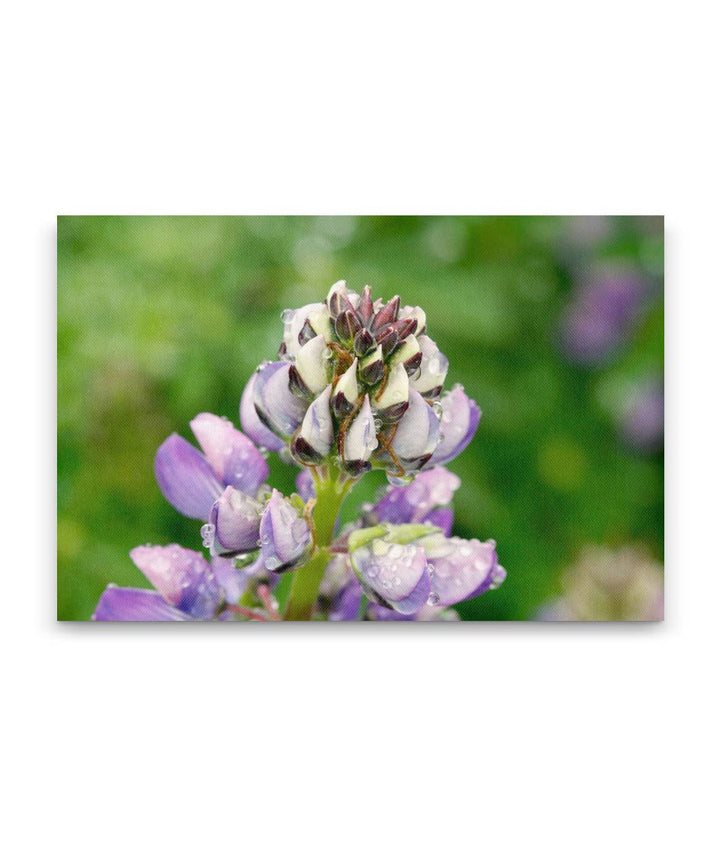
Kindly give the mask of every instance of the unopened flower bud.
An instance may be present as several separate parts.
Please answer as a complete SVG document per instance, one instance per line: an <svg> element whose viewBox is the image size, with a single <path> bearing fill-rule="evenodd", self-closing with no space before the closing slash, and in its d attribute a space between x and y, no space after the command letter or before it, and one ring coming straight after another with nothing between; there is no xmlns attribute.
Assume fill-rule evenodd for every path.
<svg viewBox="0 0 720 856"><path fill-rule="evenodd" d="M411 471L420 469L430 458L438 443L439 437L439 420L433 409L420 394L411 388L408 397L408 408L398 423L392 442L392 449L406 470Z"/></svg>
<svg viewBox="0 0 720 856"><path fill-rule="evenodd" d="M331 287L326 300L327 306L330 316L333 320L337 318L339 314L350 309L354 308L353 301L357 303L357 294L348 291L346 282L342 280L336 283Z"/></svg>
<svg viewBox="0 0 720 856"><path fill-rule="evenodd" d="M256 411L261 421L276 434L287 439L295 432L303 420L307 407L307 402L293 393L290 387L290 376L291 364L283 361L266 364L258 371L254 387L254 402Z"/></svg>
<svg viewBox="0 0 720 856"><path fill-rule="evenodd" d="M227 487L210 511L210 524L213 528L210 549L212 555L225 556L253 551L257 547L262 509L262 504L232 487Z"/></svg>
<svg viewBox="0 0 720 856"><path fill-rule="evenodd" d="M324 389L328 381L328 361L325 355L327 344L323 337L316 336L300 348L290 374L291 386L294 392L300 395L314 396Z"/></svg>
<svg viewBox="0 0 720 856"><path fill-rule="evenodd" d="M377 311L372 323L372 331L378 331L384 326L393 322L397 319L400 303L400 298L396 295L385 305Z"/></svg>
<svg viewBox="0 0 720 856"><path fill-rule="evenodd" d="M373 415L370 406L369 399L365 397L362 407L353 419L345 434L342 451L343 464L350 473L356 475L370 468L369 460L378 443Z"/></svg>
<svg viewBox="0 0 720 856"><path fill-rule="evenodd" d="M397 332L392 325L384 327L380 332L376 334L376 340L378 344L382 346L386 355L391 354L399 344L400 338Z"/></svg>
<svg viewBox="0 0 720 856"><path fill-rule="evenodd" d="M392 355L391 364L395 364L399 362L403 363L409 378L415 377L419 371L422 359L422 351L415 335L409 334L406 338Z"/></svg>
<svg viewBox="0 0 720 856"><path fill-rule="evenodd" d="M340 377L336 384L332 395L331 402L333 410L339 418L348 415L354 408L359 398L359 393L357 379L357 373L358 361L356 357L352 364Z"/></svg>
<svg viewBox="0 0 720 856"><path fill-rule="evenodd" d="M312 402L305 415L299 434L294 438L291 449L295 458L308 465L318 465L329 453L334 441L334 428L330 410L330 400L331 388L329 384L318 397Z"/></svg>
<svg viewBox="0 0 720 856"><path fill-rule="evenodd" d="M414 333L418 336L424 335L426 331L426 315L424 311L421 307L414 307L406 306L399 309L398 316L399 320L412 319L417 322L417 327Z"/></svg>
<svg viewBox="0 0 720 856"><path fill-rule="evenodd" d="M374 308L371 293L371 289L369 285L366 285L363 290L357 309L358 314L363 324L368 325L372 320L374 312Z"/></svg>
<svg viewBox="0 0 720 856"><path fill-rule="evenodd" d="M284 310L283 317L285 328L283 340L283 351L285 356L292 358L296 356L301 347L317 334L327 339L331 334L330 319L326 305L322 303L312 303L295 310Z"/></svg>
<svg viewBox="0 0 720 856"><path fill-rule="evenodd" d="M359 377L361 381L369 386L373 386L379 382L383 375L384 367L382 346L379 347L363 358L359 365Z"/></svg>
<svg viewBox="0 0 720 856"><path fill-rule="evenodd" d="M355 335L361 330L362 326L360 319L354 310L350 309L340 313L335 322L335 328L338 338L344 343L349 343L353 342Z"/></svg>
<svg viewBox="0 0 720 856"><path fill-rule="evenodd" d="M390 369L386 383L380 394L372 401L381 419L386 422L393 423L400 419L408 407L409 383L407 373L403 364L399 362Z"/></svg>
<svg viewBox="0 0 720 856"><path fill-rule="evenodd" d="M375 339L371 332L367 329L363 329L358 333L356 334L353 345L355 353L360 357L361 357L368 353L376 344Z"/></svg>
<svg viewBox="0 0 720 856"><path fill-rule="evenodd" d="M261 559L268 570L278 572L289 569L304 557L310 545L311 535L307 524L290 502L274 489L271 497L268 501L263 512L260 527Z"/></svg>
<svg viewBox="0 0 720 856"><path fill-rule="evenodd" d="M422 352L422 359L419 374L411 380L411 385L426 398L434 398L440 394L447 374L449 365L447 357L440 352L435 342L426 335L418 336L418 343Z"/></svg>

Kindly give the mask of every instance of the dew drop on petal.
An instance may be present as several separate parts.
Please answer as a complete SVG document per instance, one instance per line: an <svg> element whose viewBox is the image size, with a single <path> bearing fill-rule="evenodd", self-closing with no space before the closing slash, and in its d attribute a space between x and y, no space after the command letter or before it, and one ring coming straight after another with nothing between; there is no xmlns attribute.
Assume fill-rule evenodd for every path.
<svg viewBox="0 0 720 856"><path fill-rule="evenodd" d="M439 595L435 592L431 592L427 600L427 605L432 606L438 606L440 599Z"/></svg>
<svg viewBox="0 0 720 856"><path fill-rule="evenodd" d="M288 324L292 322L296 314L295 310L291 309L284 309L281 313L281 319L284 324Z"/></svg>

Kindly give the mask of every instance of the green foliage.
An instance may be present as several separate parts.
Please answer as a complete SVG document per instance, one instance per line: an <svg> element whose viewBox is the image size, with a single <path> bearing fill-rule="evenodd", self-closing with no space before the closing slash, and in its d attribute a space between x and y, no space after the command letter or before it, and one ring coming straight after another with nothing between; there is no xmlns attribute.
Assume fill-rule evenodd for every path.
<svg viewBox="0 0 720 856"><path fill-rule="evenodd" d="M464 481L456 496L456 532L464 537L495 538L509 577L500 589L459 607L464 618L525 619L558 589L558 575L586 542L644 541L661 558L663 531L663 455L643 455L621 444L616 427L623 384L649 370L663 371L663 306L659 299L621 354L598 370L578 367L565 360L557 345L557 319L578 276L596 263L619 262L661 281L663 264L662 223L646 217L603 220L600 235L580 229L584 221L568 218L402 218L62 217L58 223L58 616L63 619L88 619L105 584L148 586L127 555L137 543L177 543L199 547L198 523L184 519L165 502L155 484L151 462L158 444L174 430L191 439L187 422L199 412L210 411L238 421L238 399L251 372L261 360L274 358L282 332L280 310L322 298L331 283L343 277L355 289L369 282L378 296L400 295L406 304L424 306L430 333L450 360L449 385L460 381L484 412L473 444L450 466ZM287 494L293 489L295 470L271 456L272 483ZM382 479L373 472L351 496L346 518L381 485Z"/></svg>

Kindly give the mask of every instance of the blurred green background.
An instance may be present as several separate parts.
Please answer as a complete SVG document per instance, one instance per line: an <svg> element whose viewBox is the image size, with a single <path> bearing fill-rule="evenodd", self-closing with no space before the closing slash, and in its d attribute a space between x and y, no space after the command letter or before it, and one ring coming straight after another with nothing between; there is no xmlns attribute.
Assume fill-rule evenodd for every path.
<svg viewBox="0 0 720 856"><path fill-rule="evenodd" d="M484 411L479 429L469 448L450 466L464 481L456 496L456 534L495 540L509 578L500 589L459 607L464 619L526 619L559 590L559 574L587 541L611 545L640 540L663 558L663 451L640 451L623 441L618 430L626 386L649 372L663 375L662 218L449 217L60 217L58 221L58 618L87 620L107 583L149 587L127 555L135 544L176 542L199 549L198 523L183 518L163 500L153 478L153 456L160 442L175 429L192 440L187 422L199 412L210 411L238 421L238 401L248 377L260 361L274 358L282 335L281 310L323 298L331 284L342 277L355 290L370 282L376 296L400 295L404 303L426 309L429 334L450 359L449 386L460 381ZM586 367L569 361L559 346L558 322L579 281L590 269L620 265L649 279L658 292L618 352L598 366ZM272 456L271 479L279 489L290 491L296 471ZM352 495L346 515L381 486L381 475L373 472Z"/></svg>

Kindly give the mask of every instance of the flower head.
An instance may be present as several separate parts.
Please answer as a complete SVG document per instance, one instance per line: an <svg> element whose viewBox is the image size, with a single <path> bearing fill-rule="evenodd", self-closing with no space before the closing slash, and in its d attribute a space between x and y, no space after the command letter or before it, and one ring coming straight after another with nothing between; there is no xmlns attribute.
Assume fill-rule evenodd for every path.
<svg viewBox="0 0 720 856"><path fill-rule="evenodd" d="M267 448L288 447L293 457L304 466L321 466L334 459L352 478L375 466L399 477L417 472L425 466L448 461L468 444L478 424L479 408L457 387L441 399L449 363L427 332L427 319L421 307L403 307L397 295L387 302L373 299L369 285L358 295L341 280L332 286L325 301L283 312L284 333L277 362L261 365L244 392L241 407L242 423L251 438ZM439 414L446 408L449 415L441 425Z"/></svg>

